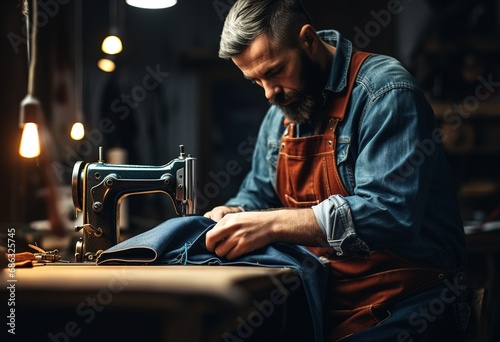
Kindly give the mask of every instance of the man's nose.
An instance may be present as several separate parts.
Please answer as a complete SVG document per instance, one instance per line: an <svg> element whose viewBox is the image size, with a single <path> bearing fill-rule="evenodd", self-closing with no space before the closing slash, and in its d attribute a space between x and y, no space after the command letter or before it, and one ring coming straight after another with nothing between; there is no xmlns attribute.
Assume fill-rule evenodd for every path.
<svg viewBox="0 0 500 342"><path fill-rule="evenodd" d="M280 87L274 84L269 83L267 82L263 82L263 87L265 91L265 95L268 100L272 98L277 94L282 91Z"/></svg>

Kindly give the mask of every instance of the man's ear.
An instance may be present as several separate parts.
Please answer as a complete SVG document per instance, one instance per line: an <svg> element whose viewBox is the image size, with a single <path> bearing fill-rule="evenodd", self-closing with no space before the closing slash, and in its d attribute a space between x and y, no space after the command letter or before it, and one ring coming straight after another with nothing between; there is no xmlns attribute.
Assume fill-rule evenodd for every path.
<svg viewBox="0 0 500 342"><path fill-rule="evenodd" d="M309 24L305 24L301 29L299 35L299 45L311 56L315 54L318 48L319 44L319 37L317 34L315 29Z"/></svg>

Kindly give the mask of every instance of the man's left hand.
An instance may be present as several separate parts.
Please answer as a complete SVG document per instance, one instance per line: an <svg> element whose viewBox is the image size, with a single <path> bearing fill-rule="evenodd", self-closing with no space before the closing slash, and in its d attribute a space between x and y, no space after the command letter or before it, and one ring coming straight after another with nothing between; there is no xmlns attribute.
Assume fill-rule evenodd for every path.
<svg viewBox="0 0 500 342"><path fill-rule="evenodd" d="M206 235L206 245L208 250L215 253L219 256L232 260L275 242L284 242L296 244L316 246L325 245L326 239L316 220L313 210L309 208L307 209L289 209L245 212L226 214Z"/></svg>

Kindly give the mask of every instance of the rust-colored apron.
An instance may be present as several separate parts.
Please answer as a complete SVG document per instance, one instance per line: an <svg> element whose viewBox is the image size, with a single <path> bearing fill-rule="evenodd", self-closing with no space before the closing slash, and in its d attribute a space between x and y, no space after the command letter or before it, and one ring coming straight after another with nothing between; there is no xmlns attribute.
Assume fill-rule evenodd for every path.
<svg viewBox="0 0 500 342"><path fill-rule="evenodd" d="M331 249L310 247L313 253L327 257L329 261L330 269L325 306L325 339L329 341L337 341L380 323L388 314L385 309L392 303L439 282L450 276L451 272L422 266L406 261L386 250L372 251L369 257L352 256L348 257L337 256ZM349 196L340 178L336 163L336 141L335 130L338 122L342 120L360 67L369 54L364 52L355 52L352 58L348 76L348 83L345 91L333 99L324 134L302 137L295 137L295 125L290 122L282 140L278 159L276 180L278 193L285 207L310 207L334 194Z"/></svg>

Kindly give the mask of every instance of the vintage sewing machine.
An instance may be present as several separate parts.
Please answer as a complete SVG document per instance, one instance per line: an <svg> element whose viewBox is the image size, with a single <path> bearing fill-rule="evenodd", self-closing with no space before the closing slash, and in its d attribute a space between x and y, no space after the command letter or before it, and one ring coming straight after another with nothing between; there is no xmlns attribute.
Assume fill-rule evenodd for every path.
<svg viewBox="0 0 500 342"><path fill-rule="evenodd" d="M135 194L166 193L171 199L174 205L176 213L181 216L192 215L196 213L197 194L197 160L184 152L184 146L180 144L180 153L178 157L164 165L160 166L127 165L123 164L108 164L103 161L101 146L99 150L99 161L95 163L85 163L79 160L74 166L72 176L72 191L73 201L76 209L83 212L83 225L74 229L83 231L83 237L77 242L75 252L75 262L95 262L98 253L118 244L120 236L119 222L120 204L125 197Z"/></svg>

